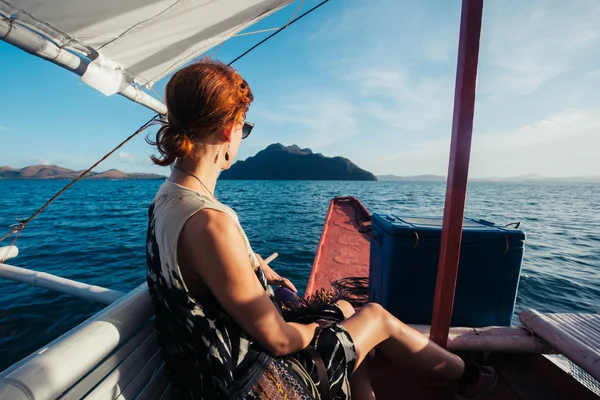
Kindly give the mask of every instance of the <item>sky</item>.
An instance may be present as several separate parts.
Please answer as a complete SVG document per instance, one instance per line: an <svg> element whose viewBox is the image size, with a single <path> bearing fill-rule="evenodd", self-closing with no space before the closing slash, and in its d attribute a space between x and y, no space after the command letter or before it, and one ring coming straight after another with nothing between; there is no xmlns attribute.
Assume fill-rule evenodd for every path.
<svg viewBox="0 0 600 400"><path fill-rule="evenodd" d="M414 175L447 173L451 129L460 9L460 1L332 0L233 65L249 83L256 98L246 118L256 124L251 136L243 142L238 158L246 159L272 143L294 144L330 156L342 156L376 174ZM470 177L506 177L529 174L558 177L600 175L600 23L600 2L596 0L527 0L486 1L484 7ZM81 83L79 77L0 41L0 164L19 168L33 164L48 163L74 169L86 169L149 119L152 112L117 95L108 97ZM97 168L97 172L112 168L128 172L169 172L150 163L149 156L153 151L141 134ZM229 39L214 56L227 63L267 35L259 34ZM253 26L251 30L284 26L297 8L298 1ZM300 13L319 3L315 0L305 0ZM161 96L168 77L154 87Z"/></svg>

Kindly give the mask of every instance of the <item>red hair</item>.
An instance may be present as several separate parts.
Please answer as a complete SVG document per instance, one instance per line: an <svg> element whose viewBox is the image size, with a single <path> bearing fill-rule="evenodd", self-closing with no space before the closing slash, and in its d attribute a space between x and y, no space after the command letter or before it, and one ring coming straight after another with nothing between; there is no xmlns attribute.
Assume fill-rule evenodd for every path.
<svg viewBox="0 0 600 400"><path fill-rule="evenodd" d="M241 121L253 100L253 95L247 83L233 68L222 63L205 58L201 61L186 67L176 72L169 81L166 87L166 104L168 112L168 122L164 122L158 131L155 140L146 139L148 143L157 147L160 157L151 156L152 161L156 164L163 166L171 165L177 158L183 158L193 156L198 144L219 129L237 122Z"/></svg>

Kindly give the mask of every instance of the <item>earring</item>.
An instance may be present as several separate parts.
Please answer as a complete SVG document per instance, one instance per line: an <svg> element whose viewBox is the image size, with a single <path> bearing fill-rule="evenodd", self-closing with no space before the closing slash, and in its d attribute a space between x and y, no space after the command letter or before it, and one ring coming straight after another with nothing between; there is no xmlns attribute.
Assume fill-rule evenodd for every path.
<svg viewBox="0 0 600 400"><path fill-rule="evenodd" d="M228 142L228 148L226 153L225 154L225 160L228 161L229 161L230 157L229 152L230 148L230 144Z"/></svg>

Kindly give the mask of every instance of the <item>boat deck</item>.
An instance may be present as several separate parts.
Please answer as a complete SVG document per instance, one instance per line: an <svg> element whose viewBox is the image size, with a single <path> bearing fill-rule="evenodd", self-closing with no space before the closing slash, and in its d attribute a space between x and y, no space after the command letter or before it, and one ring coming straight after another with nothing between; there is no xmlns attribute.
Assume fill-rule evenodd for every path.
<svg viewBox="0 0 600 400"><path fill-rule="evenodd" d="M305 296L310 296L320 289L332 287L332 283L342 278L355 277L369 277L369 252L370 246L368 228L370 224L370 214L358 199L340 196L331 202L310 278L306 290ZM537 351L528 350L519 353L517 348L513 354L492 354L487 361L497 369L500 379L497 390L486 399L495 400L572 399L598 399L594 394ZM382 356L377 355L368 361L371 380L378 400L407 399L453 399L454 388L452 384L437 382L392 364ZM452 328L451 339L456 340L465 335L459 330L465 328ZM529 338L537 342L528 342L526 346L536 346L542 342L528 334ZM524 330L514 329L517 336ZM472 342L473 335L468 340Z"/></svg>

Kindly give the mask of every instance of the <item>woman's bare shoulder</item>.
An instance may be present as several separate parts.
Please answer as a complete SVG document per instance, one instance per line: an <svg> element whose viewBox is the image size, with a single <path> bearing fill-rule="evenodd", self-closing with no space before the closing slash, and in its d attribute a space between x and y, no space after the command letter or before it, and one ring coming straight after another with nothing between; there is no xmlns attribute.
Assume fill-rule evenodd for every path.
<svg viewBox="0 0 600 400"><path fill-rule="evenodd" d="M224 212L215 209L207 208L203 208L190 217L184 226L182 234L191 234L198 239L198 235L206 236L221 235L237 232L237 228L232 218Z"/></svg>

